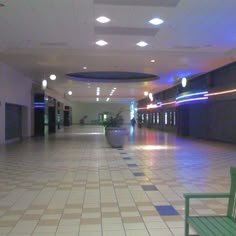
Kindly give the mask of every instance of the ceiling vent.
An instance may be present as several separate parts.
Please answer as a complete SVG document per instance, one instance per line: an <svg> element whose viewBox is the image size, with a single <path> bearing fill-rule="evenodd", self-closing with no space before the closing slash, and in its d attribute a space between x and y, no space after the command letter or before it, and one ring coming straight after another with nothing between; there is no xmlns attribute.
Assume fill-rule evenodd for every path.
<svg viewBox="0 0 236 236"><path fill-rule="evenodd" d="M65 42L42 42L41 41L40 46L45 47L65 47L69 45Z"/></svg>
<svg viewBox="0 0 236 236"><path fill-rule="evenodd" d="M144 6L161 7L176 7L180 1L181 0L94 0L95 5L96 4L113 5L118 5L135 6Z"/></svg>
<svg viewBox="0 0 236 236"><path fill-rule="evenodd" d="M198 46L183 46L177 45L172 47L173 49L186 50L191 50L200 49L200 47Z"/></svg>
<svg viewBox="0 0 236 236"><path fill-rule="evenodd" d="M101 35L120 35L137 36L149 36L153 37L156 36L156 35L159 30L158 28L137 28L119 27L104 27L96 26L94 29L96 34Z"/></svg>

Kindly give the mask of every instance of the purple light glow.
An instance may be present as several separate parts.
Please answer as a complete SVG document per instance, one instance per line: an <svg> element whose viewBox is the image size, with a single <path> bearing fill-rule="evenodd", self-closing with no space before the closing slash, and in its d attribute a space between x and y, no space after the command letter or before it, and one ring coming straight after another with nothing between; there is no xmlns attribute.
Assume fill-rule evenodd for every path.
<svg viewBox="0 0 236 236"><path fill-rule="evenodd" d="M186 102L191 102L201 100L206 100L209 98L207 97L199 97L201 98L196 98L188 99L180 101L175 102L178 104Z"/></svg>

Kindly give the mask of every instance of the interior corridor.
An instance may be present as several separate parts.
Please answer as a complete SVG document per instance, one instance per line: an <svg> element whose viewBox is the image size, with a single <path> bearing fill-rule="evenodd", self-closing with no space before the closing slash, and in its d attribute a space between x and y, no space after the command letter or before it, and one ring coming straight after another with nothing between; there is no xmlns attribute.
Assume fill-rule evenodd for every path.
<svg viewBox="0 0 236 236"><path fill-rule="evenodd" d="M184 236L184 207L183 192L229 192L229 166L236 166L236 145L177 137L170 133L144 129L129 129L124 149L113 149L109 147L106 141L103 127L95 126L73 126L47 138L34 138L11 144L0 146L0 235L29 236L77 235L84 236L145 236L149 235L172 236ZM227 204L225 200L208 200L203 201L197 200L192 202L192 214L220 214L225 213Z"/></svg>

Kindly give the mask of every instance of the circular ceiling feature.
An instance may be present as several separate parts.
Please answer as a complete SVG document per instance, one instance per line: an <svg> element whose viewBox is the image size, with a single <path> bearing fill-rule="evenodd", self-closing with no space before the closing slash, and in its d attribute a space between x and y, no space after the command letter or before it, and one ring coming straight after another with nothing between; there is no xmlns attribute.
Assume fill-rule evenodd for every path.
<svg viewBox="0 0 236 236"><path fill-rule="evenodd" d="M151 81L159 79L159 76L151 74L132 72L128 72L108 71L101 71L99 72L86 72L70 73L66 75L70 77L70 79L81 81L85 81L104 82L136 82Z"/></svg>

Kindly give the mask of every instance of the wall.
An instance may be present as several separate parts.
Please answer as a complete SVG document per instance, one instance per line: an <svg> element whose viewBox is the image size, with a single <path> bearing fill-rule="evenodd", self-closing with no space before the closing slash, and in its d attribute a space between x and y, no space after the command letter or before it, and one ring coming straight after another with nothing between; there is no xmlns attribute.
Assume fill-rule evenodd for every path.
<svg viewBox="0 0 236 236"><path fill-rule="evenodd" d="M6 65L1 63L0 66L0 143L5 143L5 103L9 103L24 106L24 116L27 120L25 122L22 126L23 128L22 133L23 137L27 137L31 136L31 114L32 98L31 93L32 85L32 81L27 78L22 74L13 69Z"/></svg>
<svg viewBox="0 0 236 236"><path fill-rule="evenodd" d="M75 124L79 124L79 120L84 116L86 115L88 116L85 122L86 123L91 123L92 120L98 120L99 114L100 113L107 112L113 114L115 114L120 110L124 111L122 113L124 119L124 123L126 124L130 124L130 119L129 115L130 105L128 104L120 104L114 103L116 104L106 103L87 103L73 102L71 103L72 109L72 123Z"/></svg>

